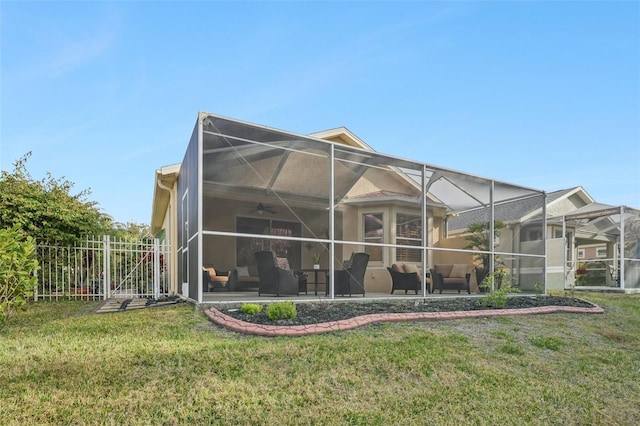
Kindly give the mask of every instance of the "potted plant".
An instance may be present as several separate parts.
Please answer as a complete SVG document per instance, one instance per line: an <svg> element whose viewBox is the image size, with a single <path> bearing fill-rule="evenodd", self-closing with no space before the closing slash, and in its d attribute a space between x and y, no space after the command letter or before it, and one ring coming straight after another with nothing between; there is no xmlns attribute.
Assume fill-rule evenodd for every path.
<svg viewBox="0 0 640 426"><path fill-rule="evenodd" d="M313 266L314 269L320 269L320 255L319 253L315 253L313 256L314 265Z"/></svg>

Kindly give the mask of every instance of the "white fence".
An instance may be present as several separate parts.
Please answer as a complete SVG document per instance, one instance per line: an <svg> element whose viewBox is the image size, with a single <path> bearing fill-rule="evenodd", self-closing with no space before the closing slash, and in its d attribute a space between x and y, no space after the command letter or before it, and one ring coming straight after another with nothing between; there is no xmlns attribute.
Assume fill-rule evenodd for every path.
<svg viewBox="0 0 640 426"><path fill-rule="evenodd" d="M171 287L169 265L171 264L169 246L162 244L156 238L153 242L141 241L132 242L104 236L98 239L88 239L77 247L64 247L48 245L37 245L37 252L40 268L37 273L37 286L34 299L79 298L97 300L112 298L157 298L168 295Z"/></svg>

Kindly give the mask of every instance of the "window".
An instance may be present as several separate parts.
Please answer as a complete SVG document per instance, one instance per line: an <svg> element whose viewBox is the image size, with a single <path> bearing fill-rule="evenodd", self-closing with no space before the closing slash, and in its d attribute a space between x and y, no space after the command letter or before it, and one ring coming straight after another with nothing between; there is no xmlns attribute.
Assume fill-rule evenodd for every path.
<svg viewBox="0 0 640 426"><path fill-rule="evenodd" d="M529 225L531 226L526 226L522 228L521 233L521 241L525 242L528 241L538 241L543 239L543 232L542 228L538 225Z"/></svg>
<svg viewBox="0 0 640 426"><path fill-rule="evenodd" d="M396 216L396 244L401 245L420 247L422 242L422 224L421 217L418 215L399 213ZM422 249L402 248L396 248L396 261L403 262L420 263L422 260Z"/></svg>
<svg viewBox="0 0 640 426"><path fill-rule="evenodd" d="M287 258L292 268L300 268L301 262L301 245L300 241L247 238L238 237L236 241L236 264L239 266L255 265L254 252L265 250L274 252L277 257ZM238 233L252 234L273 235L289 237L299 237L301 234L301 227L300 223L265 219L238 217L236 220L236 229Z"/></svg>
<svg viewBox="0 0 640 426"><path fill-rule="evenodd" d="M384 230L383 213L367 213L363 214L364 238L364 243L384 243ZM365 252L370 255L370 261L376 261L383 262L382 247L376 246L365 246Z"/></svg>
<svg viewBox="0 0 640 426"><path fill-rule="evenodd" d="M578 249L578 259L584 259L585 257L585 250L583 249Z"/></svg>
<svg viewBox="0 0 640 426"><path fill-rule="evenodd" d="M598 247L596 251L596 257L599 258L606 258L607 256L607 251L606 247Z"/></svg>

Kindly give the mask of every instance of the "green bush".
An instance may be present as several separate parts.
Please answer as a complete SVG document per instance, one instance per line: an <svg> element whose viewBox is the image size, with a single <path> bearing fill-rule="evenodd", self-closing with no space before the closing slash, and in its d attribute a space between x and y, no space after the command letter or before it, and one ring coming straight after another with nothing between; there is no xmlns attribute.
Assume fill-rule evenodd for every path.
<svg viewBox="0 0 640 426"><path fill-rule="evenodd" d="M254 315L262 311L263 307L263 306L259 304L250 303L246 303L241 306L241 311L246 314L253 315Z"/></svg>
<svg viewBox="0 0 640 426"><path fill-rule="evenodd" d="M295 305L292 301L285 301L279 302L272 303L267 307L266 314L269 319L273 321L277 320L290 319L294 319L297 315L297 311Z"/></svg>
<svg viewBox="0 0 640 426"><path fill-rule="evenodd" d="M512 286L510 274L504 271L500 271L498 272L490 273L484 280L481 286L486 289L487 293L482 298L485 305L494 308L505 308L509 294L519 292L519 289Z"/></svg>
<svg viewBox="0 0 640 426"><path fill-rule="evenodd" d="M38 267L38 263L35 254L35 243L31 237L26 237L16 228L11 229L0 229L0 330L15 310L24 307L28 298L33 297L33 290L36 284L36 278L33 274Z"/></svg>

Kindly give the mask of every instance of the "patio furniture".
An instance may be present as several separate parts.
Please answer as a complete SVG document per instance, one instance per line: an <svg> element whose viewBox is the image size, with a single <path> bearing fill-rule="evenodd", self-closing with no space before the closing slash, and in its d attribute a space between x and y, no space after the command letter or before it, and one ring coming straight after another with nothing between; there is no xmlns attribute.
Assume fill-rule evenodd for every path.
<svg viewBox="0 0 640 426"><path fill-rule="evenodd" d="M417 272L404 272L404 268L401 272L400 270L401 266L393 263L392 267L387 267L392 279L392 285L391 294L393 294L395 290L404 290L405 294L410 290L415 292L416 296L420 288L420 280Z"/></svg>
<svg viewBox="0 0 640 426"><path fill-rule="evenodd" d="M370 255L366 253L353 253L346 269L335 271L334 280L334 291L336 295L343 295L361 294L365 297L364 280L364 276Z"/></svg>
<svg viewBox="0 0 640 426"><path fill-rule="evenodd" d="M278 296L283 295L299 295L299 281L292 270L282 269L277 266L276 259L272 251L267 251L255 252L256 263L257 263L259 279L258 288L258 295L266 294L270 294Z"/></svg>
<svg viewBox="0 0 640 426"><path fill-rule="evenodd" d="M256 291L258 287L259 279L257 275L257 267L253 264L251 267L245 266L239 266L230 273L229 286L229 291ZM249 269L255 269L254 273Z"/></svg>
<svg viewBox="0 0 640 426"><path fill-rule="evenodd" d="M229 273L228 271L218 271L212 266L208 267L203 267L203 287L207 289L208 292L219 291L228 291Z"/></svg>
<svg viewBox="0 0 640 426"><path fill-rule="evenodd" d="M459 294L461 290L467 290L468 294L470 294L470 276L474 269L474 266L470 264L436 264L432 270L431 268L431 277L433 281L433 291L439 290L441 295L443 290L457 290Z"/></svg>
<svg viewBox="0 0 640 426"><path fill-rule="evenodd" d="M298 289L299 293L303 292L303 290L305 294L308 294L307 286L308 284L308 274L302 270L298 270L294 272L294 274L298 280Z"/></svg>
<svg viewBox="0 0 640 426"><path fill-rule="evenodd" d="M322 273L325 277L325 283L324 281L325 289L325 294L328 294L328 275L329 269L318 269L315 268L311 269L304 269L300 270L303 271L307 273L309 272L313 272L314 280L313 282L314 286L314 295L316 296L318 295L318 291L319 277Z"/></svg>

